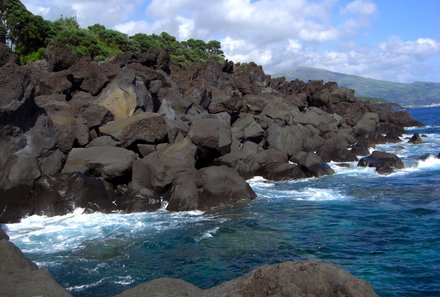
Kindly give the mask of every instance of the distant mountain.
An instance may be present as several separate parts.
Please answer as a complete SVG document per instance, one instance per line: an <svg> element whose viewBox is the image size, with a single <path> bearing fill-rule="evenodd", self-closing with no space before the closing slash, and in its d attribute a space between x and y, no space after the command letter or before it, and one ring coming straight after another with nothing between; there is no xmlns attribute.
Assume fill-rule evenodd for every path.
<svg viewBox="0 0 440 297"><path fill-rule="evenodd" d="M382 98L390 102L394 102L406 106L412 106L427 105L436 103L440 103L440 83L423 82L405 83L401 83L379 80L352 75L338 73L316 68L304 67L300 67L295 70L280 74L290 80L299 79L304 81L313 80L336 81L341 86L356 90L356 96L361 97L365 97Z"/></svg>

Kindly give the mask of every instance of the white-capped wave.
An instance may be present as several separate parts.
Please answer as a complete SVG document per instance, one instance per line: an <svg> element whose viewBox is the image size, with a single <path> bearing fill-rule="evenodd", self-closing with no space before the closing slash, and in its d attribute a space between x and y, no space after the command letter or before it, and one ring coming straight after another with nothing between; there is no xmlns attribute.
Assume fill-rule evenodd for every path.
<svg viewBox="0 0 440 297"><path fill-rule="evenodd" d="M316 201L326 201L341 200L349 198L348 196L336 190L332 189L326 189L310 187L307 187L298 191L296 190L288 191L292 198L297 200Z"/></svg>
<svg viewBox="0 0 440 297"><path fill-rule="evenodd" d="M266 179L261 176L256 176L252 178L247 180L247 181L252 188L270 188L276 185L272 182Z"/></svg>
<svg viewBox="0 0 440 297"><path fill-rule="evenodd" d="M127 236L139 233L156 233L165 231L171 229L177 229L189 224L213 219L213 215L206 215L203 211L170 212L163 210L147 213L137 213L125 214L119 213L105 214L97 212L95 213L84 213L84 210L78 208L72 213L66 215L50 217L33 215L23 219L18 223L6 225L10 239L22 249L26 253L50 253L69 250L74 250L82 248L84 242L89 242L95 240L118 238L122 235Z"/></svg>

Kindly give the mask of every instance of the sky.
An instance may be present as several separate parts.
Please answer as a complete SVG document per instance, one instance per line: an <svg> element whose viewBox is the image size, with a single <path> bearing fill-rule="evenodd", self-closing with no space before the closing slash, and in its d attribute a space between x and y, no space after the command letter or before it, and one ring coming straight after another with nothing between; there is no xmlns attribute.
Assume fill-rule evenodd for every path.
<svg viewBox="0 0 440 297"><path fill-rule="evenodd" d="M149 34L167 32L182 40L193 38L205 40L219 40L227 59L237 62L248 62L253 61L263 66L266 73L273 74L281 74L300 66L321 68L332 71L391 81L404 82L423 81L440 82L440 0L434 0L220 0L75 0L24 0L23 2L30 11L52 21L62 16L66 17L75 16L82 27L98 23L128 34L143 33Z"/></svg>

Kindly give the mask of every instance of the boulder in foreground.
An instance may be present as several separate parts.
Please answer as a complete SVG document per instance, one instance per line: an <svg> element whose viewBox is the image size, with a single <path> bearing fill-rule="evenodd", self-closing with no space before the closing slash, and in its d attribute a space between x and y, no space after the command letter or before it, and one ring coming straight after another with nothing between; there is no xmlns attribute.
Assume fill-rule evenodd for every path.
<svg viewBox="0 0 440 297"><path fill-rule="evenodd" d="M349 273L333 265L318 262L313 261L295 262L286 262L279 264L264 266L260 267L241 277L224 283L216 287L202 291L190 284L182 281L169 279L159 279L139 285L120 294L116 297L166 296L243 297L273 297L277 296L312 297L376 297L378 296L370 285L366 282L356 278Z"/></svg>

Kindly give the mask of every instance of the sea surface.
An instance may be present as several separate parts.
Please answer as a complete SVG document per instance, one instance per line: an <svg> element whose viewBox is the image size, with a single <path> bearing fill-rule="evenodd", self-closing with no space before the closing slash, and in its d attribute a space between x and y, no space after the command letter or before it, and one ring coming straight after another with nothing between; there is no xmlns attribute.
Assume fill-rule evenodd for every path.
<svg viewBox="0 0 440 297"><path fill-rule="evenodd" d="M288 182L273 182L257 177L249 181L259 197L254 201L241 204L233 208L213 213L194 212L171 213L163 209L153 213L121 214L86 214L80 209L69 215L51 218L34 216L23 219L20 223L5 226L12 240L26 255L40 266L48 268L59 282L76 296L111 296L143 282L161 277L181 278L204 289L245 274L257 266L291 260L317 259L337 265L370 282L380 296L396 297L407 296L421 297L440 296L440 159L433 157L440 152L440 107L410 108L411 115L427 125L421 128L409 128L399 144L379 145L376 149L394 153L402 158L406 168L387 176L379 176L372 168L357 168L355 161L344 168L335 163L330 164L337 172L333 176ZM423 134L424 143L419 145L408 144L406 139L414 133ZM426 160L419 160L423 154L431 154Z"/></svg>

